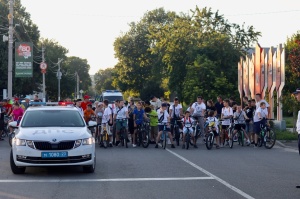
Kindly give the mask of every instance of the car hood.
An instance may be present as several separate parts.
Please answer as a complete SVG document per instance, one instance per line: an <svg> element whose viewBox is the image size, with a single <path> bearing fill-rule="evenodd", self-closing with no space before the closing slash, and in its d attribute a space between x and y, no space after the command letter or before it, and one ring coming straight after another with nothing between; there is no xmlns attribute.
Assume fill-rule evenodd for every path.
<svg viewBox="0 0 300 199"><path fill-rule="evenodd" d="M54 142L57 142L65 140L74 140L87 138L91 137L91 135L86 127L76 127L78 128L70 127L38 127L34 128L19 128L16 137L20 139L30 140L49 141L53 141L53 139L57 140Z"/></svg>

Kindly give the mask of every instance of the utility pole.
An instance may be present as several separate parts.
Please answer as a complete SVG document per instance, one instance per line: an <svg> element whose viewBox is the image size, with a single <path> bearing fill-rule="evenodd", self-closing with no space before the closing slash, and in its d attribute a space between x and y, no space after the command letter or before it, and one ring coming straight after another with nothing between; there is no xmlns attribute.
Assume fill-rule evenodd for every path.
<svg viewBox="0 0 300 199"><path fill-rule="evenodd" d="M8 50L8 86L8 98L11 99L12 99L12 68L13 62L12 64L13 58L13 12L14 0L9 0L9 13L8 17L9 23L9 33Z"/></svg>
<svg viewBox="0 0 300 199"><path fill-rule="evenodd" d="M45 95L46 97L45 88L45 73L43 73L43 102L47 102L46 101ZM44 55L45 49L43 45L42 48L42 62L45 63L45 59Z"/></svg>
<svg viewBox="0 0 300 199"><path fill-rule="evenodd" d="M62 74L60 71L61 70L60 65L60 63L64 60L59 58L58 59L58 69L57 73L58 85L58 101L60 101L60 81Z"/></svg>
<svg viewBox="0 0 300 199"><path fill-rule="evenodd" d="M77 72L76 71L76 75L77 79L76 77L77 81L77 99L79 99L79 76Z"/></svg>

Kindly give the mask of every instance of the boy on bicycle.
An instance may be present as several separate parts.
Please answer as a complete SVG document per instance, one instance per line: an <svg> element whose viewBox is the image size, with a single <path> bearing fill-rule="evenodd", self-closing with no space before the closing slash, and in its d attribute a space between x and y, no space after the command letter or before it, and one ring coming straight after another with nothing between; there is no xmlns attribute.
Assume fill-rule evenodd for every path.
<svg viewBox="0 0 300 199"><path fill-rule="evenodd" d="M231 136L235 136L236 132L242 130L244 132L244 136L245 136L247 140L247 144L248 146L250 145L250 141L249 137L246 132L245 129L246 125L245 124L245 119L249 119L246 114L244 110L243 112L241 105L237 105L237 110L234 114L233 117L235 125L234 128L233 135Z"/></svg>
<svg viewBox="0 0 300 199"><path fill-rule="evenodd" d="M260 106L257 110L256 108L255 114L253 118L254 122L254 130L253 128L255 135L255 144L254 148L258 147L257 146L258 138L259 133L260 135L261 128L261 124L264 125L266 125L266 120L268 116L268 110L266 106L266 102L262 102L261 101ZM267 125L269 126L269 121L267 121Z"/></svg>
<svg viewBox="0 0 300 199"><path fill-rule="evenodd" d="M135 108L133 114L134 125L135 131L134 129L134 134L132 135L133 141L133 145L132 145L135 149L136 145L136 141L137 127L143 124L145 118L146 120L147 118L147 117L143 108L142 108L143 106L141 102L137 102L136 106L136 110Z"/></svg>
<svg viewBox="0 0 300 199"><path fill-rule="evenodd" d="M122 127L125 127L126 129L126 134L128 130L127 119L129 118L128 111L127 107L125 106L124 105L124 101L122 100L118 100L118 103L115 109L114 110L114 120L116 120L116 146L118 146L120 142L119 134Z"/></svg>
<svg viewBox="0 0 300 199"><path fill-rule="evenodd" d="M208 124L208 127L212 128L212 130L214 134L214 136L216 140L216 148L218 149L220 148L219 143L219 130L218 125L219 121L215 115L215 111L213 110L211 110L208 114L207 120Z"/></svg>
<svg viewBox="0 0 300 199"><path fill-rule="evenodd" d="M194 144L194 148L198 148L196 144L196 141L194 135L194 131L192 127L195 121L190 117L190 113L189 111L185 111L185 115L183 119L182 117L183 131L183 142L182 149L185 149L185 137L187 133L190 133L192 139Z"/></svg>
<svg viewBox="0 0 300 199"><path fill-rule="evenodd" d="M170 119L169 115L167 111L167 107L168 107L166 103L163 103L160 108L160 109L157 110L158 117L159 123L158 122L159 131L158 135L156 139L156 144L155 148L158 148L158 143L160 139L164 129L164 124L167 123L167 127L165 131L168 133L169 138L171 142L172 143L171 148L175 148L173 141L173 138L170 131Z"/></svg>
<svg viewBox="0 0 300 199"><path fill-rule="evenodd" d="M233 116L233 110L229 105L229 100L225 99L224 102L224 107L222 108L221 119L223 120L222 123L222 131L220 136L221 138L221 148L224 147L223 142L224 144L224 139L228 139L225 136L225 132L228 127L229 127L231 123L231 119ZM228 140L227 143L228 145Z"/></svg>

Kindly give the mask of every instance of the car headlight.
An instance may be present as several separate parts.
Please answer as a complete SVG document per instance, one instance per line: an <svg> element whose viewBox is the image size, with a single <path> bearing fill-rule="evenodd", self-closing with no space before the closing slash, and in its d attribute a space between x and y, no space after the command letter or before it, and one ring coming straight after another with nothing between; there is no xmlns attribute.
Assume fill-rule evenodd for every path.
<svg viewBox="0 0 300 199"><path fill-rule="evenodd" d="M26 142L28 147L32 148L32 149L36 148L34 146L34 142L30 140L27 140Z"/></svg>
<svg viewBox="0 0 300 199"><path fill-rule="evenodd" d="M80 139L78 140L76 140L74 146L74 148L76 148L80 146L82 142L82 140Z"/></svg>
<svg viewBox="0 0 300 199"><path fill-rule="evenodd" d="M86 138L88 139L83 139L82 144L83 145L91 145L93 142L93 138Z"/></svg>
<svg viewBox="0 0 300 199"><path fill-rule="evenodd" d="M15 142L17 146L26 146L26 140L22 139L20 139L16 138Z"/></svg>

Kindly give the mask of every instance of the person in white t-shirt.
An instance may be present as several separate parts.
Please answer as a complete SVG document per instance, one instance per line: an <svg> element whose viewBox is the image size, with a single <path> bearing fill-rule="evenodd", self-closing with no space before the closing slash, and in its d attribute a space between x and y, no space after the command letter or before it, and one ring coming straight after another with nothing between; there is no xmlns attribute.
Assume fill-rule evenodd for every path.
<svg viewBox="0 0 300 199"><path fill-rule="evenodd" d="M222 107L221 119L223 120L222 123L222 130L220 135L221 145L219 146L223 147L224 139L228 139L228 137L225 137L225 130L229 127L231 123L231 119L233 116L233 110L229 105L229 99L228 101L227 99L223 101L224 105L223 109ZM228 144L228 143L229 142L225 143Z"/></svg>
<svg viewBox="0 0 300 199"><path fill-rule="evenodd" d="M173 136L175 135L174 128L175 120L180 120L182 117L183 113L182 109L182 105L179 102L179 100L176 96L174 99L174 104L170 106L169 110L169 114L171 119L171 132ZM182 129L182 123L178 122L177 123L180 129Z"/></svg>
<svg viewBox="0 0 300 199"><path fill-rule="evenodd" d="M203 98L200 96L197 97L197 102L193 103L193 104L190 110L192 117L194 117L198 122L199 127L200 125L201 132L201 136L204 136L204 117L206 109L206 106L204 102L203 103Z"/></svg>
<svg viewBox="0 0 300 199"><path fill-rule="evenodd" d="M82 103L81 99L77 99L76 102L75 109L76 107L82 117L84 117L84 113L82 108L81 105L81 101Z"/></svg>
<svg viewBox="0 0 300 199"><path fill-rule="evenodd" d="M112 125L113 117L112 118L113 113L112 108L108 106L108 100L104 100L104 110L105 108L102 118L101 133L102 135L104 130L106 127L106 130L109 136L110 141L109 142L109 146L112 147L111 134L112 136L110 125Z"/></svg>
<svg viewBox="0 0 300 199"><path fill-rule="evenodd" d="M300 154L300 111L298 111L298 114L296 126L296 130L298 133L298 146L299 156ZM297 88L295 92L293 93L295 96L298 102L300 102L300 88Z"/></svg>
<svg viewBox="0 0 300 199"><path fill-rule="evenodd" d="M159 131L158 135L156 139L156 144L155 148L158 148L158 143L160 139L164 129L165 124L167 125L166 130L168 134L169 138L171 142L172 143L171 148L175 148L173 141L173 139L172 135L170 131L170 119L169 114L166 109L167 109L167 104L165 103L164 102L161 106L161 108L157 110L158 118L159 123L158 124Z"/></svg>
<svg viewBox="0 0 300 199"><path fill-rule="evenodd" d="M267 101L261 98L261 93L260 95L259 93L255 95L256 104L256 108L257 110L260 106L261 102L264 102L266 106L266 108L269 108L269 104L266 102Z"/></svg>
<svg viewBox="0 0 300 199"><path fill-rule="evenodd" d="M265 119L269 118L268 117L268 110L265 102L261 102L260 105L260 106L257 110L256 108L255 114L253 118L254 123L253 128L255 135L254 139L255 141L255 146L254 146L256 149L257 145L258 135L260 134L261 128L261 124L266 125L266 122L269 127L269 121Z"/></svg>
<svg viewBox="0 0 300 199"><path fill-rule="evenodd" d="M127 107L125 106L124 105L124 101L122 100L118 100L117 103L117 105L114 110L114 119L116 122L116 146L118 146L120 142L120 138L119 134L122 127L124 127L126 128L126 132L127 134L128 127L127 123L128 123L127 119L129 118L128 111Z"/></svg>
<svg viewBox="0 0 300 199"><path fill-rule="evenodd" d="M214 110L210 110L208 113L207 121L208 123L208 127L213 131L215 139L216 139L216 148L218 149L220 148L219 143L219 126L218 128L219 121L215 115L215 111Z"/></svg>

